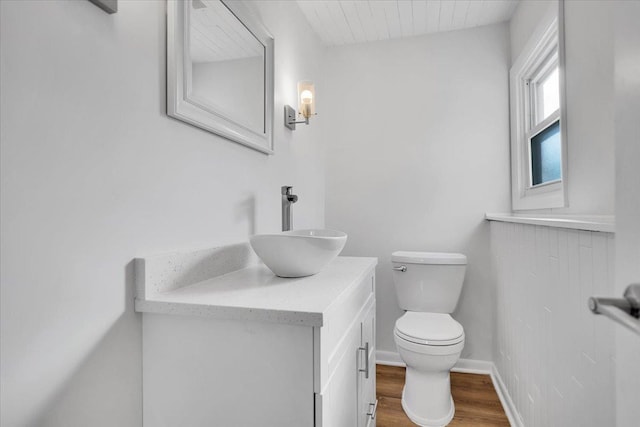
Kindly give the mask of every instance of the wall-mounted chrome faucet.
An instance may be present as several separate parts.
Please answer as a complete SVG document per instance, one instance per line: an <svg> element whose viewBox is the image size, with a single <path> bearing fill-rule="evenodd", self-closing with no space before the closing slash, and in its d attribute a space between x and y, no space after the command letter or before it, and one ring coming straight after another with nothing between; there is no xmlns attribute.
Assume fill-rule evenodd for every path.
<svg viewBox="0 0 640 427"><path fill-rule="evenodd" d="M282 204L282 231L288 231L292 229L292 223L293 219L292 210L292 204L298 201L298 196L291 193L294 191L292 186L281 186Z"/></svg>

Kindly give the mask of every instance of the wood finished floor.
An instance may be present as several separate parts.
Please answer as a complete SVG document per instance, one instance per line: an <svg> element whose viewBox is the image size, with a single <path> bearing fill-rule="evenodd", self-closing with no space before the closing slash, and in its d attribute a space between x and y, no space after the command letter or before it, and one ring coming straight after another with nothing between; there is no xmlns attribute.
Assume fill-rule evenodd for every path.
<svg viewBox="0 0 640 427"><path fill-rule="evenodd" d="M475 427L504 426L509 427L509 423L489 375L451 373L451 382L452 394L455 404L455 415L449 427L471 426ZM405 368L380 365L377 365L377 396L379 400L377 414L377 427L406 427L416 426L406 416L401 405L401 398L405 375Z"/></svg>

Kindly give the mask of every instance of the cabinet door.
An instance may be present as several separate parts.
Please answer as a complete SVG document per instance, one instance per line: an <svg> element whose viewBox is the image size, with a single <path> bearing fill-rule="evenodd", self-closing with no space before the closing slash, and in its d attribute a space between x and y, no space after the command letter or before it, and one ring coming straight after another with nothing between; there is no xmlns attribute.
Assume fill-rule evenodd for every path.
<svg viewBox="0 0 640 427"><path fill-rule="evenodd" d="M332 371L328 383L321 396L316 396L316 411L320 410L321 417L316 419L316 424L325 427L354 427L357 423L358 413L357 388L359 361L360 325L356 322L344 336L342 341L331 358Z"/></svg>
<svg viewBox="0 0 640 427"><path fill-rule="evenodd" d="M315 392L315 425L325 427L375 427L375 422L369 414L374 409L370 402L375 402L375 297L374 276L369 276L363 280L351 295L347 295L342 305L337 306L327 317L327 322L316 334L316 345L319 350L320 372L316 375L322 387L320 393ZM364 348L369 348L365 354Z"/></svg>
<svg viewBox="0 0 640 427"><path fill-rule="evenodd" d="M358 427L371 427L376 425L375 419L376 401L376 375L375 352L376 348L375 337L375 313L376 307L374 299L369 308L365 313L361 323L361 348L359 362L358 391Z"/></svg>

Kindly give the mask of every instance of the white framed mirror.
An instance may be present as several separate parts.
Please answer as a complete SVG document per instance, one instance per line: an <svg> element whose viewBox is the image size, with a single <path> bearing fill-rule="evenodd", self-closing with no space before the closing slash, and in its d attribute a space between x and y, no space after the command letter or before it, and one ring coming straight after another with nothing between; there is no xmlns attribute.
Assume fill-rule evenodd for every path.
<svg viewBox="0 0 640 427"><path fill-rule="evenodd" d="M206 0L168 0L167 7L167 113L171 116L266 154L273 154L273 73L274 39L250 11L248 4L242 1Z"/></svg>

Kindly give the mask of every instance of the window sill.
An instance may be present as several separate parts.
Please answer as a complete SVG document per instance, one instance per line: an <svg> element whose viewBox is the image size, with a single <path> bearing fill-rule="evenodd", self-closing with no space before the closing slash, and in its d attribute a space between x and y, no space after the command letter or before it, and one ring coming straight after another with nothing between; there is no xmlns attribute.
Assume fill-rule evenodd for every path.
<svg viewBox="0 0 640 427"><path fill-rule="evenodd" d="M546 226L550 227L572 229L611 233L615 232L615 216L590 216L568 215L547 216L543 215L525 215L509 213L485 213L486 220L517 223Z"/></svg>

